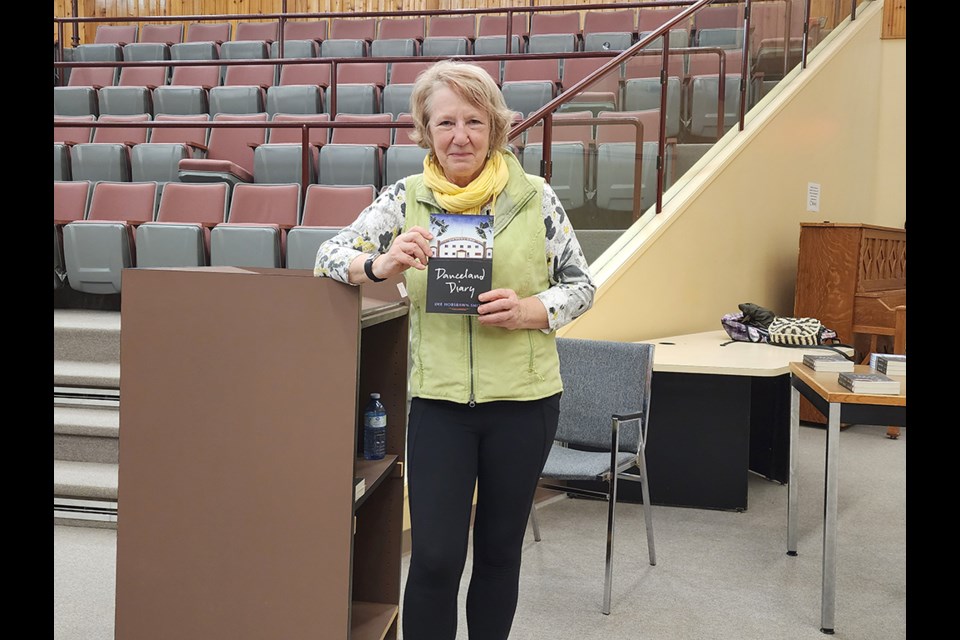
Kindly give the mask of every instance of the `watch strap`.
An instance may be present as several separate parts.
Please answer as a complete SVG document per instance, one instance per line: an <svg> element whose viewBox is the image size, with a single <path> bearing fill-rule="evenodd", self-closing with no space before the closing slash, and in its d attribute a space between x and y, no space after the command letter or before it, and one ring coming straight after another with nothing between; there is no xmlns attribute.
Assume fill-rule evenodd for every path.
<svg viewBox="0 0 960 640"><path fill-rule="evenodd" d="M380 254L374 254L367 258L367 259L364 263L364 271L366 276L373 282L383 282L386 278L380 278L374 275L373 268L373 263Z"/></svg>

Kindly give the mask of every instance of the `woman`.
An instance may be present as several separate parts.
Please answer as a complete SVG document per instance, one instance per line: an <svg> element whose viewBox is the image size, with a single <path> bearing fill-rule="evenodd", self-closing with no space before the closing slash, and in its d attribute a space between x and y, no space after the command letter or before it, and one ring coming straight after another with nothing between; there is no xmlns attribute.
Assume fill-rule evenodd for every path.
<svg viewBox="0 0 960 640"><path fill-rule="evenodd" d="M420 74L411 97L415 141L429 150L422 174L410 176L387 188L352 224L319 248L314 274L354 285L404 274L410 302L411 404L407 439L408 485L412 549L402 611L403 636L407 640L455 639L457 628L458 589L465 562L474 489L477 493L473 538L473 567L467 599L467 621L471 640L507 639L516 609L522 543L536 486L556 431L562 387L554 331L591 307L594 289L582 251L557 196L541 177L526 174L506 145L512 115L491 77L477 65L443 60ZM494 237L492 288L478 296L476 316L425 311L431 215L445 212L493 215Z"/></svg>

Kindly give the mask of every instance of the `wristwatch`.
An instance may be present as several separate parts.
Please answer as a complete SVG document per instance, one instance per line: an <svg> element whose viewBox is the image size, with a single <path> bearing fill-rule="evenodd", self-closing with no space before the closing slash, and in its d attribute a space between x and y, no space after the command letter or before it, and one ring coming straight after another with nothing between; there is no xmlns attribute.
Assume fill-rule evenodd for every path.
<svg viewBox="0 0 960 640"><path fill-rule="evenodd" d="M373 282L383 282L386 278L380 278L376 276L373 271L373 264L376 259L381 254L377 253L378 254L371 255L364 263L364 271L367 277Z"/></svg>

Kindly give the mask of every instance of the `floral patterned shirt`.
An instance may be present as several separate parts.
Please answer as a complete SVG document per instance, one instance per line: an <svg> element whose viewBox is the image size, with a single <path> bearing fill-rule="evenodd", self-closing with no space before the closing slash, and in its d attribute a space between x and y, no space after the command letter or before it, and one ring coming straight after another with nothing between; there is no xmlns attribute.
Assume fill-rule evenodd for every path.
<svg viewBox="0 0 960 640"><path fill-rule="evenodd" d="M551 267L549 275L550 287L536 295L547 309L549 326L544 332L555 331L585 312L592 306L595 288L588 269L588 265L567 215L551 186L545 182L541 209L546 232L545 259ZM359 253L385 253L404 227L406 187L404 179L383 190L373 203L361 212L356 220L319 247L313 275L319 277L329 277L348 284L348 267ZM483 206L481 213L489 214L490 204Z"/></svg>

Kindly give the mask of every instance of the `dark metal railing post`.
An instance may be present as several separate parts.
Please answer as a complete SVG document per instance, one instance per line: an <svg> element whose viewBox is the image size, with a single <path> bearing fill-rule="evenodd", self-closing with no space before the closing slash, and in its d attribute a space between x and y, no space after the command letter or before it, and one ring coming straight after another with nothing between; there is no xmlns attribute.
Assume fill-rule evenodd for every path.
<svg viewBox="0 0 960 640"><path fill-rule="evenodd" d="M542 150L541 171L541 175L549 183L552 177L552 139L553 117L553 113L547 113L543 121Z"/></svg>
<svg viewBox="0 0 960 640"><path fill-rule="evenodd" d="M666 148L666 122L668 94L669 43L669 37L663 35L662 57L660 75L661 90L660 101L660 124L658 141L656 196L656 213L660 213L662 206L662 196L664 180L664 171Z"/></svg>
<svg viewBox="0 0 960 640"><path fill-rule="evenodd" d="M811 0L805 0L805 8L802 41L801 46L801 69L805 69L807 65L807 60L809 36L810 13L811 9Z"/></svg>
<svg viewBox="0 0 960 640"><path fill-rule="evenodd" d="M745 0L744 23L744 34L742 46L741 67L740 100L738 118L739 123L738 127L739 131L743 131L748 89L749 84L752 80L749 73L750 32L752 12L751 9L751 0ZM785 65L786 63L786 56L789 49L789 28L786 33L785 56ZM790 0L786 1L786 9L789 13L789 8ZM786 18L786 24L789 24L789 15Z"/></svg>

